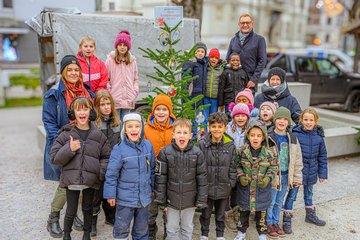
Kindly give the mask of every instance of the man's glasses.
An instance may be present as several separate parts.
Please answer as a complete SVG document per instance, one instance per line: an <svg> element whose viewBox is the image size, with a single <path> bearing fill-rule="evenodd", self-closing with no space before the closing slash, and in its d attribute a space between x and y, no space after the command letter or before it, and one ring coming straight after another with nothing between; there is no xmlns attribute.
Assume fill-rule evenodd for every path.
<svg viewBox="0 0 360 240"><path fill-rule="evenodd" d="M249 22L240 22L240 25L249 25L253 22L251 21L247 21Z"/></svg>

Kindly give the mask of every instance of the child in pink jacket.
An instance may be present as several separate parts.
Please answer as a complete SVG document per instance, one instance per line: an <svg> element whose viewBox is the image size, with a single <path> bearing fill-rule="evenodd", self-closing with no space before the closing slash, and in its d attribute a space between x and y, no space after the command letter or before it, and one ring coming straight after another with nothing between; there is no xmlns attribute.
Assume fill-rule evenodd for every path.
<svg viewBox="0 0 360 240"><path fill-rule="evenodd" d="M81 66L82 75L84 84L87 84L90 88L92 92L96 93L98 90L107 88L108 77L108 73L104 63L98 58L94 54L96 47L96 43L94 38L90 36L84 36L80 41L78 55L77 53L77 58Z"/></svg>
<svg viewBox="0 0 360 240"><path fill-rule="evenodd" d="M131 38L130 33L126 30L122 30L116 37L114 45L115 50L109 53L105 64L107 68L109 75L109 80L108 89L114 99L115 103L115 108L121 121L125 113L130 112L130 110L135 108L136 96L137 98L139 90L138 81L138 70L135 56L131 55L129 51L131 48Z"/></svg>

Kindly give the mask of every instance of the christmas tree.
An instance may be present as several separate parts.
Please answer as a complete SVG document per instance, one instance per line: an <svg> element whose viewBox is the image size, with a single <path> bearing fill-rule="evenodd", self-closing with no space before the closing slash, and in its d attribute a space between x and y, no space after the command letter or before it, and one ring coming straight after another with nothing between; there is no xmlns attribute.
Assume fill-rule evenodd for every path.
<svg viewBox="0 0 360 240"><path fill-rule="evenodd" d="M167 94L171 98L173 105L173 113L178 118L186 118L194 120L198 111L202 110L208 106L200 105L194 108L195 103L203 99L203 95L199 95L191 99L192 84L190 83L198 77L192 77L187 70L182 77L182 68L184 64L195 56L196 45L191 50L187 51L178 50L174 47L180 40L178 27L181 23L180 21L175 27L171 28L163 21L163 27L160 27L163 32L158 40L162 41L162 45L169 46L166 51L160 49L152 50L148 48L138 48L145 53L144 57L149 59L156 63L154 67L155 74L146 76L160 83L160 85L167 87L167 91L157 87L149 91L157 94ZM150 95L143 99L151 106L153 103L154 97Z"/></svg>

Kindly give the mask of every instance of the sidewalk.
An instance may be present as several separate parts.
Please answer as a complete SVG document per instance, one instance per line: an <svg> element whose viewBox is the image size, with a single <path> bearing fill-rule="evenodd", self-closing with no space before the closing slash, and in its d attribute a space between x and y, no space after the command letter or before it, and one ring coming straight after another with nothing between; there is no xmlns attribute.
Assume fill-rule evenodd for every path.
<svg viewBox="0 0 360 240"><path fill-rule="evenodd" d="M5 240L36 239L52 239L46 230L46 222L50 209L50 204L58 182L47 181L43 180L42 156L38 148L36 140L36 128L41 122L41 108L36 107L32 108L0 109L0 144L1 148L0 161L0 204L2 211L0 222L0 238ZM329 223L324 227L317 227L304 222L304 215L302 194L298 196L293 227L295 233L285 239L351 239L360 239L360 231L358 225L360 210L359 204L360 200L360 176L359 172L360 166L360 156L329 160L329 181L323 184L317 184L314 190L315 194L314 199L318 206L318 214ZM93 239L101 240L112 239L112 228L104 223L104 217L101 212L98 227L98 237ZM199 214L194 217L195 228L193 239L199 239ZM257 239L253 221L248 232L249 239ZM81 239L81 232L73 231L72 235L73 239ZM233 239L236 234L226 231L226 239ZM61 225L63 225L63 218L64 212L62 210ZM215 232L213 223L211 231ZM210 239L214 239L214 235L210 235Z"/></svg>

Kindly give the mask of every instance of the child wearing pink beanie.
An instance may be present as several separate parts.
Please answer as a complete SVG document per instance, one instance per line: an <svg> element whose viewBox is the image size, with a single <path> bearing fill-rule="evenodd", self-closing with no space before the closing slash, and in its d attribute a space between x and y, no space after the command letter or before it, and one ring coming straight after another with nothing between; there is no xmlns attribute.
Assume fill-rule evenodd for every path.
<svg viewBox="0 0 360 240"><path fill-rule="evenodd" d="M248 106L248 105L242 103L236 104L230 103L229 108L231 115L232 121L228 122L226 133L234 139L234 141L236 148L237 148L241 147L244 143L244 135L248 122L250 118L250 112Z"/></svg>

